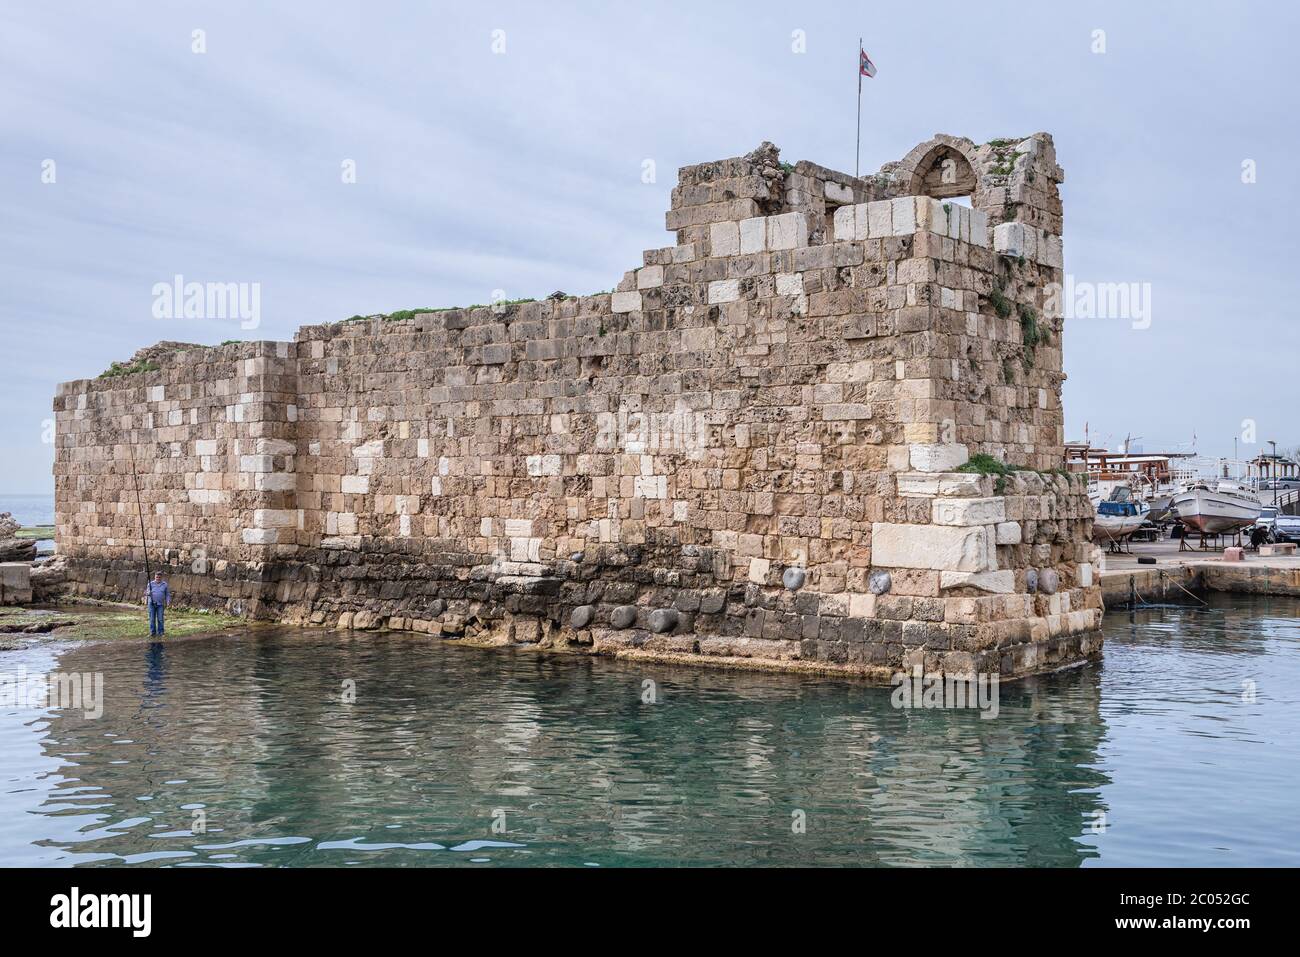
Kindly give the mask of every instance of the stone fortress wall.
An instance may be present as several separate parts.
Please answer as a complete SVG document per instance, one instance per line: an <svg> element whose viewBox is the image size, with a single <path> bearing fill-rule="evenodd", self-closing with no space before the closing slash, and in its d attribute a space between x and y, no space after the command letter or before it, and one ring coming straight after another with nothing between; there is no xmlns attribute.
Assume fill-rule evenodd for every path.
<svg viewBox="0 0 1300 957"><path fill-rule="evenodd" d="M169 574L180 600L256 617L350 628L388 627L434 634L723 661L742 659L884 676L900 668L1016 676L1099 655L1101 605L1089 535L1093 512L1082 486L1063 473L1061 322L1044 311L1045 287L1062 279L1060 172L1050 135L980 145L942 134L861 180L805 162L787 166L769 143L746 156L683 168L666 218L676 245L648 251L611 293L302 327L292 342L249 342L164 353L157 371L63 383L55 397L57 542L78 593L132 599L142 588L141 510L152 561ZM1022 468L1004 475L957 470L974 454Z"/></svg>

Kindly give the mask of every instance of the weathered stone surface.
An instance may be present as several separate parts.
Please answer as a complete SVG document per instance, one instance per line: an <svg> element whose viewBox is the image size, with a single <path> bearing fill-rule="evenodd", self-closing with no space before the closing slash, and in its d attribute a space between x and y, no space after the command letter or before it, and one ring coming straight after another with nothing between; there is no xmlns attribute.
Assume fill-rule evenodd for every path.
<svg viewBox="0 0 1300 957"><path fill-rule="evenodd" d="M906 525L886 523L874 523L872 527L872 564L890 567L964 571L983 571L989 567L989 538L987 530L982 527L967 528L930 525Z"/></svg>
<svg viewBox="0 0 1300 957"><path fill-rule="evenodd" d="M649 629L653 632L660 634L672 631L677 625L679 618L677 610L672 608L660 608L651 612L648 618Z"/></svg>
<svg viewBox="0 0 1300 957"><path fill-rule="evenodd" d="M641 310L642 297L640 292L627 291L629 292L614 292L611 299L611 312L616 313L627 313Z"/></svg>
<svg viewBox="0 0 1300 957"><path fill-rule="evenodd" d="M967 446L955 443L916 443L909 447L911 469L920 472L949 472L968 461L969 455Z"/></svg>
<svg viewBox="0 0 1300 957"><path fill-rule="evenodd" d="M1015 591L1015 573L1009 570L972 573L974 572L946 571L940 573L940 585L942 589L961 587L970 587L992 593L1009 594Z"/></svg>
<svg viewBox="0 0 1300 957"><path fill-rule="evenodd" d="M796 566L791 566L784 570L782 578L784 586L791 591L797 590L803 586L806 580L806 573L804 569Z"/></svg>
<svg viewBox="0 0 1300 957"><path fill-rule="evenodd" d="M31 568L30 564L23 562L0 563L0 604L26 604L32 600L31 577Z"/></svg>
<svg viewBox="0 0 1300 957"><path fill-rule="evenodd" d="M1005 499L1000 497L994 498L937 498L932 503L932 520L936 525L969 526L997 524L1005 520Z"/></svg>
<svg viewBox="0 0 1300 957"><path fill-rule="evenodd" d="M593 606L589 605L584 605L574 608L570 616L570 626L576 629L582 629L587 627L595 620L595 610Z"/></svg>
<svg viewBox="0 0 1300 957"><path fill-rule="evenodd" d="M976 473L942 472L933 473L906 472L897 474L896 481L899 495L906 497L979 497L986 495L984 477Z"/></svg>
<svg viewBox="0 0 1300 957"><path fill-rule="evenodd" d="M627 629L636 623L638 613L636 606L626 605L615 608L611 614L611 623L615 629Z"/></svg>

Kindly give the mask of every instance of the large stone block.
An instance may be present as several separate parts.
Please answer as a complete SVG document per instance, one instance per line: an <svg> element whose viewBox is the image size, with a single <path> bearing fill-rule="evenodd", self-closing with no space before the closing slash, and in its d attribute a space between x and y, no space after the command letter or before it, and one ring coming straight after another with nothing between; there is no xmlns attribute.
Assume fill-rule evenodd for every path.
<svg viewBox="0 0 1300 957"><path fill-rule="evenodd" d="M1005 498L1000 497L984 498L936 498L932 503L932 520L935 524L957 526L993 525L1005 520Z"/></svg>
<svg viewBox="0 0 1300 957"><path fill-rule="evenodd" d="M8 589L21 590L30 588L31 565L25 562L9 562L0 564L0 585Z"/></svg>
<svg viewBox="0 0 1300 957"><path fill-rule="evenodd" d="M739 229L738 222L719 222L710 225L710 244L712 257L724 257L736 255L740 253Z"/></svg>
<svg viewBox="0 0 1300 957"><path fill-rule="evenodd" d="M997 524L995 531L995 540L997 545L1009 545L1020 544L1022 540L1022 526L1016 521L1004 521Z"/></svg>
<svg viewBox="0 0 1300 957"><path fill-rule="evenodd" d="M293 527L298 524L299 514L297 510L291 509L255 509L253 513L253 527L261 529L274 528Z"/></svg>
<svg viewBox="0 0 1300 957"><path fill-rule="evenodd" d="M977 572L991 568L989 534L984 527L968 527L882 523L873 523L871 546L872 565L884 568L890 567Z"/></svg>
<svg viewBox="0 0 1300 957"><path fill-rule="evenodd" d="M771 250L782 250L800 248L808 245L808 230L807 221L803 213L791 212L767 218L767 248Z"/></svg>
<svg viewBox="0 0 1300 957"><path fill-rule="evenodd" d="M979 497L985 495L983 476L975 473L949 472L901 472L896 475L896 483L899 495L903 497Z"/></svg>
<svg viewBox="0 0 1300 957"><path fill-rule="evenodd" d="M1009 569L999 571L972 572L960 571L940 571L940 589L948 589L958 587L971 587L991 593L1004 594L1014 593L1015 587L1015 573Z"/></svg>
<svg viewBox="0 0 1300 957"><path fill-rule="evenodd" d="M892 201L886 200L865 204L868 230L866 238L876 239L889 237L893 235L892 222ZM861 222L861 213L859 213L859 222Z"/></svg>
<svg viewBox="0 0 1300 957"><path fill-rule="evenodd" d="M917 443L909 446L910 465L913 470L921 472L949 472L966 463L969 459L968 449L965 445L954 443Z"/></svg>
<svg viewBox="0 0 1300 957"><path fill-rule="evenodd" d="M616 292L612 294L611 303L611 312L616 313L628 313L638 311L642 308L642 300L640 292L628 291L626 292Z"/></svg>
<svg viewBox="0 0 1300 957"><path fill-rule="evenodd" d="M761 217L742 220L739 224L740 238L740 254L747 255L762 252L767 248L767 228L766 219Z"/></svg>
<svg viewBox="0 0 1300 957"><path fill-rule="evenodd" d="M736 301L740 296L739 280L735 279L712 281L708 288L708 304L718 304Z"/></svg>
<svg viewBox="0 0 1300 957"><path fill-rule="evenodd" d="M637 290L659 287L663 285L664 269L662 265L649 265L637 271Z"/></svg>
<svg viewBox="0 0 1300 957"><path fill-rule="evenodd" d="M833 217L834 237L837 242L850 242L856 240L856 212L859 207L852 205L847 205L837 208Z"/></svg>
<svg viewBox="0 0 1300 957"><path fill-rule="evenodd" d="M895 198L891 202L892 234L896 236L909 235L917 230L915 200L912 196Z"/></svg>
<svg viewBox="0 0 1300 957"><path fill-rule="evenodd" d="M1027 246L1026 239L1026 228L1023 223L1015 222L998 224L993 231L993 251L1009 256L1015 257L1026 255Z"/></svg>

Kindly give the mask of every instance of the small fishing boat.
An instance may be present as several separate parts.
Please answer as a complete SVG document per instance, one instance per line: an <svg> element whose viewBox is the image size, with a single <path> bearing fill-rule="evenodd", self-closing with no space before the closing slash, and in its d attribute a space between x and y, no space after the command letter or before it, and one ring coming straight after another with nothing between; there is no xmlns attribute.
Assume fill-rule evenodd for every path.
<svg viewBox="0 0 1300 957"><path fill-rule="evenodd" d="M1147 521L1149 510L1146 504L1134 498L1129 488L1120 486L1114 489L1108 500L1097 502L1092 534L1093 541L1099 545L1108 545L1117 549Z"/></svg>
<svg viewBox="0 0 1300 957"><path fill-rule="evenodd" d="M1239 530L1257 521L1262 513L1262 504L1250 489L1239 483L1226 480L1214 482L1196 482L1174 497L1173 506L1176 510L1179 521L1188 527L1204 535L1220 534Z"/></svg>

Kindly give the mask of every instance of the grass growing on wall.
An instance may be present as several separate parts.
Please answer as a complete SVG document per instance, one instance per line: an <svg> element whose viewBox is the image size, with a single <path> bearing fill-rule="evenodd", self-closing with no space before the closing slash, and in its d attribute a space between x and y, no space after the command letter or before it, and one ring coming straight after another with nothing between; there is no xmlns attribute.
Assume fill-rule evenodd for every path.
<svg viewBox="0 0 1300 957"><path fill-rule="evenodd" d="M954 470L958 472L1004 476L1018 470L1018 467L1008 465L990 455L983 453L979 453L970 457L968 461Z"/></svg>
<svg viewBox="0 0 1300 957"><path fill-rule="evenodd" d="M1018 311L1023 340L1025 347L1031 350L1041 343L1045 344L1048 340L1047 330L1038 324L1038 318L1034 308L1021 304Z"/></svg>
<svg viewBox="0 0 1300 957"><path fill-rule="evenodd" d="M157 371L161 368L158 364L148 360L144 360L133 363L112 362L109 368L100 374L99 378L103 379L136 374L136 373Z"/></svg>
<svg viewBox="0 0 1300 957"><path fill-rule="evenodd" d="M1001 290L995 288L990 294L988 298L999 318L1005 319L1011 316L1013 309L1013 302L1005 296Z"/></svg>
<svg viewBox="0 0 1300 957"><path fill-rule="evenodd" d="M1069 482L1077 482L1070 472L1063 468L1041 471L1025 466L1009 465L985 453L979 453L971 456L967 462L955 469L956 472L995 476L995 494L1000 495L1004 494L1007 477L1017 472L1032 472L1044 477L1061 475Z"/></svg>
<svg viewBox="0 0 1300 957"><path fill-rule="evenodd" d="M387 322L397 322L413 319L416 315L426 313L434 313L457 310L464 311L490 307L502 307L534 302L534 298L527 297L515 299L505 300L489 304L476 303L465 306L433 307L428 307L398 310L387 314L376 314L368 316L354 315L340 321L345 322L356 322L376 319Z"/></svg>

